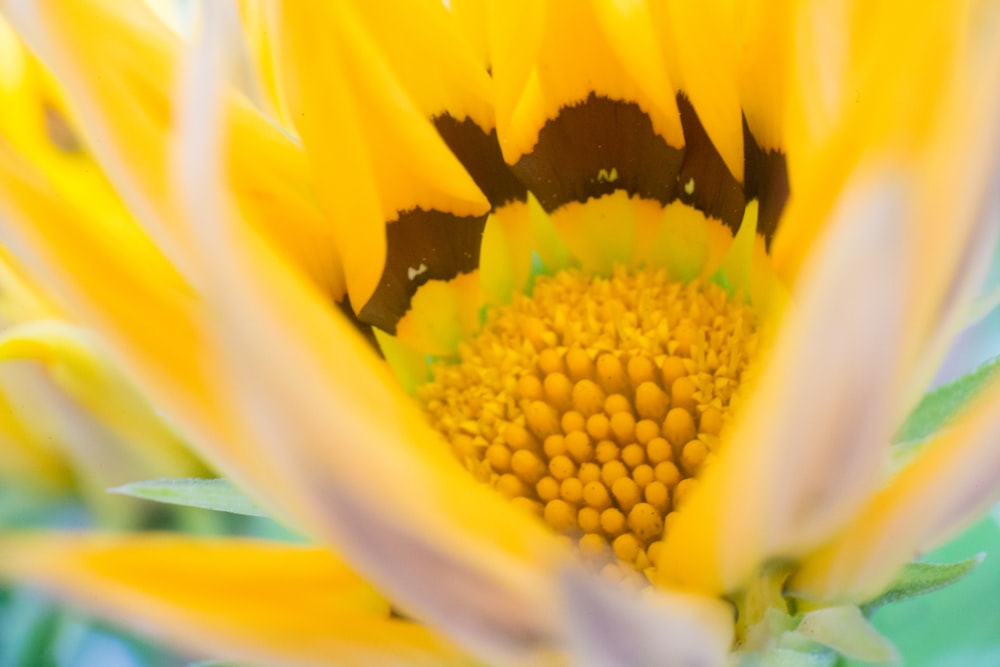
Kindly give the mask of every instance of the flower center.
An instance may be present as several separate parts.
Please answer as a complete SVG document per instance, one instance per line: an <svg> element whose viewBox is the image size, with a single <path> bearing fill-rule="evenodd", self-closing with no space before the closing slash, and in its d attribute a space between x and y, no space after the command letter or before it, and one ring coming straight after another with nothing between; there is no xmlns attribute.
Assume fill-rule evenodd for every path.
<svg viewBox="0 0 1000 667"><path fill-rule="evenodd" d="M576 543L583 554L597 558L612 551L618 560L603 565L609 577L642 580L641 573L651 567L663 536L717 450L743 374L758 345L754 312L716 285L701 281L682 283L671 280L664 270L627 271L618 267L610 278L570 270L537 279L531 296L517 295L512 304L491 310L479 335L460 346L458 360L438 363L433 369L433 379L417 392L434 426L449 440L456 455L472 473Z"/></svg>

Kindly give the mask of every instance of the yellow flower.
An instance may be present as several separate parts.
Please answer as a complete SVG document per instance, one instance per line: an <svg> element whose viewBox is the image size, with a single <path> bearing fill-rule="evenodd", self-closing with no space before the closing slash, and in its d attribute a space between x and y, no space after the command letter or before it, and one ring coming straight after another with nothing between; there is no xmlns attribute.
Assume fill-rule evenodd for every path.
<svg viewBox="0 0 1000 667"><path fill-rule="evenodd" d="M0 230L22 269L47 296L98 333L147 395L208 461L318 546L166 536L41 536L4 539L0 575L28 580L191 649L238 659L289 664L483 660L722 665L731 650L766 653L823 647L870 660L893 657L855 606L880 594L907 560L949 536L997 499L996 386L897 473L890 464L892 434L929 380L971 297L997 229L988 193L1000 145L1000 21L989 1L901 7L896 3L454 2L244 2L240 21L220 4L206 3L198 38L186 46L141 5L85 0L7 2L8 17L62 86L87 145L122 198L111 215L61 195L56 171L17 151L0 150Z"/></svg>

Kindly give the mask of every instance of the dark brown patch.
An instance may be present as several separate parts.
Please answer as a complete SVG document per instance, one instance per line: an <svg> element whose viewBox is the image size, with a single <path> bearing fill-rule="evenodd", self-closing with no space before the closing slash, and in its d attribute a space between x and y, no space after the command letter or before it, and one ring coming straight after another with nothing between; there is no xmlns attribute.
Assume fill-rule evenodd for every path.
<svg viewBox="0 0 1000 667"><path fill-rule="evenodd" d="M562 109L557 117L548 121L541 129L534 149L519 159L512 169L536 196L543 207L550 212L569 202L582 202L620 190L665 204L673 199L683 152L668 145L664 138L654 132L650 118L635 103L613 100L592 94L583 102ZM610 174L613 168L617 174L617 179L599 178L600 173Z"/></svg>
<svg viewBox="0 0 1000 667"><path fill-rule="evenodd" d="M386 224L387 252L385 268L374 294L357 315L360 320L394 335L400 318L409 310L412 298L418 288L430 280L450 280L463 273L471 272L478 267L482 237L487 215L463 217L435 210L413 209L399 214L399 218Z"/></svg>
<svg viewBox="0 0 1000 667"><path fill-rule="evenodd" d="M762 149L752 135L744 116L743 126L745 161L745 194L747 201L757 197L759 203L758 234L762 235L769 246L776 232L789 195L789 188L786 159L783 153Z"/></svg>
<svg viewBox="0 0 1000 667"><path fill-rule="evenodd" d="M742 187L732 174L706 132L688 98L682 94L677 94L677 100L685 142L684 158L678 177L677 199L694 207L707 215L721 220L735 232L740 228L746 203ZM683 188L692 178L694 182L694 192L689 195Z"/></svg>
<svg viewBox="0 0 1000 667"><path fill-rule="evenodd" d="M513 201L525 201L527 197L527 188L514 174L503 158L495 129L487 133L469 118L459 121L446 114L434 118L433 122L441 137L465 168L476 184L483 192L494 209Z"/></svg>

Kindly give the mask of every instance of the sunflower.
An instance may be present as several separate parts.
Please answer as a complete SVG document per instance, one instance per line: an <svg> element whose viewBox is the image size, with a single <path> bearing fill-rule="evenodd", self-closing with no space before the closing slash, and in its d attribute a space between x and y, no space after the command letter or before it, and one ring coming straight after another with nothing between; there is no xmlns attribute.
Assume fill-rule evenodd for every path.
<svg viewBox="0 0 1000 667"><path fill-rule="evenodd" d="M34 284L100 337L169 423L224 475L315 545L174 535L41 535L4 538L0 574L44 585L67 599L201 653L276 664L492 661L715 665L732 658L750 664L833 664L838 654L885 662L895 653L864 619L875 604L940 585L967 570L905 564L982 513L999 495L996 411L1000 387L989 386L950 427L909 448L905 462L890 443L964 318L996 237L994 186L1000 143L1000 18L989 1L900 7L896 3L472 2L244 2L239 13L206 2L196 38L186 44L141 5L91 0L7 2L9 20L61 85L89 167L105 174L87 185L115 206L96 211L62 196L55 169L15 150L0 150L0 214L4 241Z"/></svg>

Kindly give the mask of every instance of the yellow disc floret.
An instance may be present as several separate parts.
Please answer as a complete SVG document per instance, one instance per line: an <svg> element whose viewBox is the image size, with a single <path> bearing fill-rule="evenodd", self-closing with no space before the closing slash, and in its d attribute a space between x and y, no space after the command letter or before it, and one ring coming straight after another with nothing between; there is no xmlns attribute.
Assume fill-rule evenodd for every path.
<svg viewBox="0 0 1000 667"><path fill-rule="evenodd" d="M456 454L475 475L576 542L582 555L614 554L617 563L607 563L601 568L619 581L635 577L656 561L655 554L677 511L696 487L698 473L710 464L729 416L733 397L749 361L756 355L757 337L753 311L720 287L700 280L684 284L671 280L664 270L617 271L610 277L591 276L572 270L537 279L532 296L517 296L510 305L491 310L480 334L460 347L458 361L440 362L433 369L434 380L420 388L417 394L436 428L450 441Z"/></svg>

